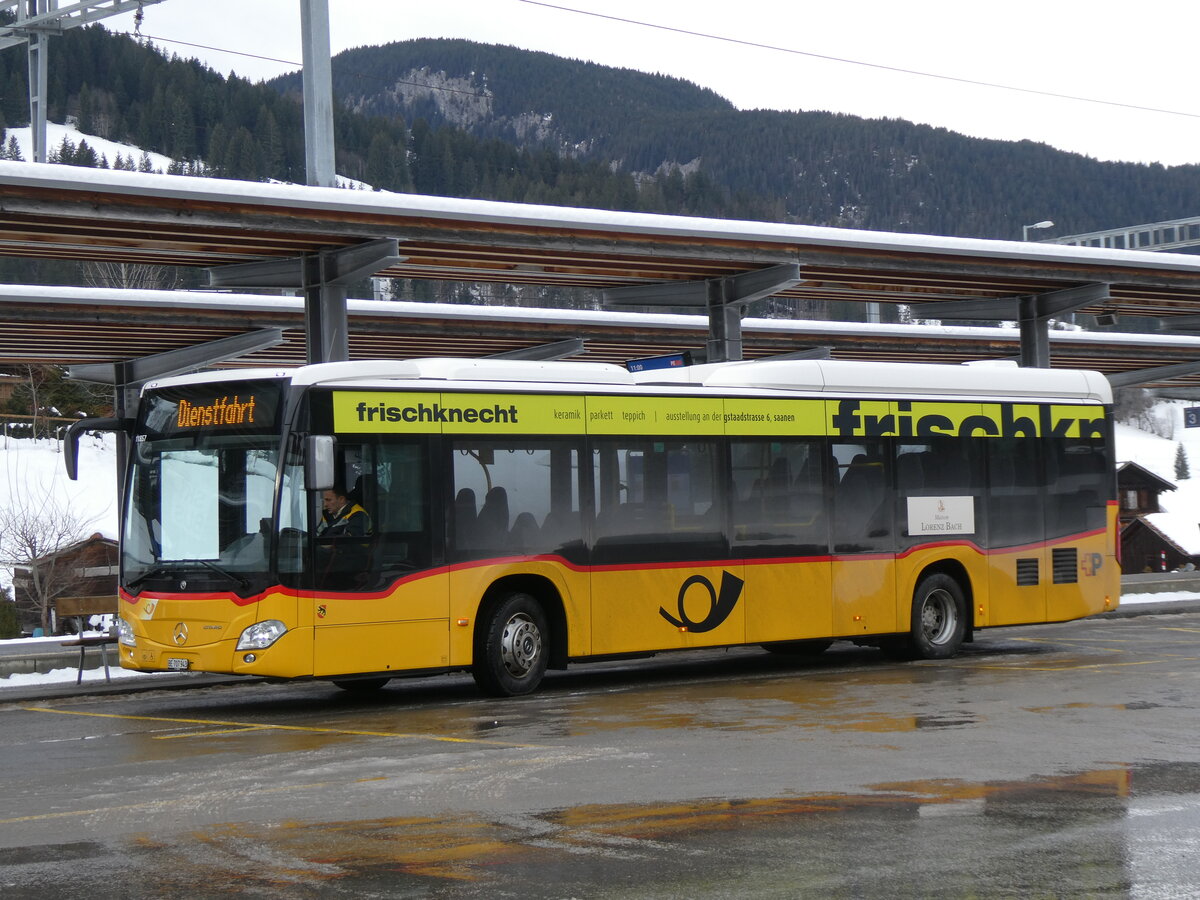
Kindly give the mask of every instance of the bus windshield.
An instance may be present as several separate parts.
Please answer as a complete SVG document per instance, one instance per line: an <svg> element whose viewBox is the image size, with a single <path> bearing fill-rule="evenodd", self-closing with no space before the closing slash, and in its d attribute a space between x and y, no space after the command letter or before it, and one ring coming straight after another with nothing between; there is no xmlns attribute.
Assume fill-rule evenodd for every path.
<svg viewBox="0 0 1200 900"><path fill-rule="evenodd" d="M220 385L180 389L149 396L144 402L145 415L133 445L129 497L122 552L122 580L127 590L136 591L143 583L170 584L178 590L232 590L242 595L266 588L270 578L274 499L280 463L280 438L277 426L279 390L275 385L241 383L236 393L220 391Z"/></svg>

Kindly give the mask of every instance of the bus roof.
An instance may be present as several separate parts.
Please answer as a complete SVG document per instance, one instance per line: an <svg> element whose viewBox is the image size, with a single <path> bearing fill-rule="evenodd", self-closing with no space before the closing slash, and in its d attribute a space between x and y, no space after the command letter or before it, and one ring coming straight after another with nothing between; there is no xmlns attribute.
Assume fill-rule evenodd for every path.
<svg viewBox="0 0 1200 900"><path fill-rule="evenodd" d="M1019 367L1014 361L996 361L963 365L816 360L762 360L719 363L637 373L634 377L641 384L690 384L722 389L749 388L858 395L935 395L988 398L1055 398L1104 403L1112 403L1111 385L1103 374L1094 371Z"/></svg>
<svg viewBox="0 0 1200 900"><path fill-rule="evenodd" d="M632 373L612 364L563 361L524 361L493 359L429 358L423 359L351 361L311 365L292 369L259 369L202 373L150 382L147 388L265 378L287 378L296 386L394 387L415 382L452 382L456 389L494 389L504 384L523 387L538 383L558 392L571 386L623 391L658 388L673 393L677 391L791 393L872 396L934 396L942 398L993 400L1047 399L1068 402L1112 403L1112 390L1102 373L1084 370L1024 368L1008 361L957 365L821 360L763 360L717 363Z"/></svg>

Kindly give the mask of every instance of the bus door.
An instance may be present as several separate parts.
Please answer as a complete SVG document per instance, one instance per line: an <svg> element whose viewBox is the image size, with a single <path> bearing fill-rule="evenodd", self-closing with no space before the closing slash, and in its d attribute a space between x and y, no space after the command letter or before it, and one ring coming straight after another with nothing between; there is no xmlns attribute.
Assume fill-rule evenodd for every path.
<svg viewBox="0 0 1200 900"><path fill-rule="evenodd" d="M732 486L731 494L732 554L745 562L746 642L757 643L827 637L834 633L829 532L825 486L826 475L825 442L820 438L743 438L730 442Z"/></svg>
<svg viewBox="0 0 1200 900"><path fill-rule="evenodd" d="M908 630L908 622L899 622L896 610L894 492L892 487L890 442L883 438L855 438L831 443L832 529L833 635L846 637Z"/></svg>
<svg viewBox="0 0 1200 900"><path fill-rule="evenodd" d="M985 458L986 437L934 434L896 439L897 536L898 546L896 573L899 594L897 614L902 626L911 614L912 597L927 566L951 559L962 565L968 581L963 586L971 608L965 611L976 625L985 625L988 600L989 570L985 549L987 545ZM962 404L958 416L978 415L979 405Z"/></svg>
<svg viewBox="0 0 1200 900"><path fill-rule="evenodd" d="M568 651L571 655L587 655L589 639L587 632L588 580L581 511L581 439L571 435L552 435L535 438L498 436L490 437L455 437L450 445L448 552L452 620L475 623L479 602L499 579L534 576L552 585L563 605ZM451 635L452 666L470 662L473 654L472 630L455 625Z"/></svg>
<svg viewBox="0 0 1200 900"><path fill-rule="evenodd" d="M720 472L724 472L723 449L717 438L619 436L593 438L592 465L595 516L592 553L592 653L601 654L741 643L745 640L744 567L731 559L725 534Z"/></svg>
<svg viewBox="0 0 1200 900"><path fill-rule="evenodd" d="M424 436L342 436L338 440L338 473L350 508L359 507L364 515L349 531L329 526L313 529L314 646L316 675L432 669L448 666L448 586L446 578L433 572L437 550L431 538L442 518L432 514L429 438ZM311 514L315 522L323 520L320 504Z"/></svg>
<svg viewBox="0 0 1200 900"><path fill-rule="evenodd" d="M1045 510L1046 483L1041 441L1031 433L1019 433L986 439L988 466L989 607L986 611L986 623L991 626L1046 621L1046 583L1049 577L1049 556L1046 545ZM1023 407L1034 412L1029 421L1036 421L1036 407Z"/></svg>

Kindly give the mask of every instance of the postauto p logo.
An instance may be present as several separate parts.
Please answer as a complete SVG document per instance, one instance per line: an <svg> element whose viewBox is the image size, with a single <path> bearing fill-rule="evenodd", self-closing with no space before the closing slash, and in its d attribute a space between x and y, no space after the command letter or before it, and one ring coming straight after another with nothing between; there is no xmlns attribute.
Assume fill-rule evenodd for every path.
<svg viewBox="0 0 1200 900"><path fill-rule="evenodd" d="M723 571L719 593L708 578L702 575L692 575L683 582L677 597L677 617L660 607L660 615L669 622L677 627L692 633L702 633L710 631L718 627L727 619L739 600L744 582L741 578L727 571ZM692 589L701 589L707 592L709 601L709 609L707 615L700 621L694 621L688 615L686 608L687 593Z"/></svg>

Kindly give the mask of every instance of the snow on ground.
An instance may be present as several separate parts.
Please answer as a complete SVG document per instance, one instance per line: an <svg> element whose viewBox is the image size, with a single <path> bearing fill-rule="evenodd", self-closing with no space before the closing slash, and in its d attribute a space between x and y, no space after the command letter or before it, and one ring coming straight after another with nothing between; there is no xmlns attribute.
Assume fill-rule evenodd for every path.
<svg viewBox="0 0 1200 900"><path fill-rule="evenodd" d="M77 148L83 141L112 167L119 156L132 161L135 166L141 166L144 156L148 158L154 173L164 174L176 160L168 156L81 132L69 124L65 125L47 122L47 154L53 154L61 147L65 137ZM6 128L4 142L6 148L10 137L16 139L23 160L30 162L33 158L31 126L16 128ZM337 186L342 189L373 191L373 187L365 182L343 176L337 176Z"/></svg>
<svg viewBox="0 0 1200 900"><path fill-rule="evenodd" d="M47 122L47 148L50 153L57 151L66 137L77 149L81 141L85 141L98 155L106 158L110 167L115 163L118 155L127 159L131 159L136 166L142 160L143 150L133 146L112 141L93 135L84 134L71 126ZM15 137L24 160L32 160L33 154L31 128L28 126L20 128L7 128L5 134L5 145L10 138ZM160 153L146 152L154 171L165 172L174 160Z"/></svg>
<svg viewBox="0 0 1200 900"><path fill-rule="evenodd" d="M0 505L9 508L23 504L31 510L50 504L59 509L68 509L76 518L85 538L96 532L113 539L118 536L119 507L116 486L116 447L114 434L86 435L80 441L79 480L72 482L65 473L61 441L50 439L19 439L0 432ZM0 567L0 588L11 585L12 570Z"/></svg>

